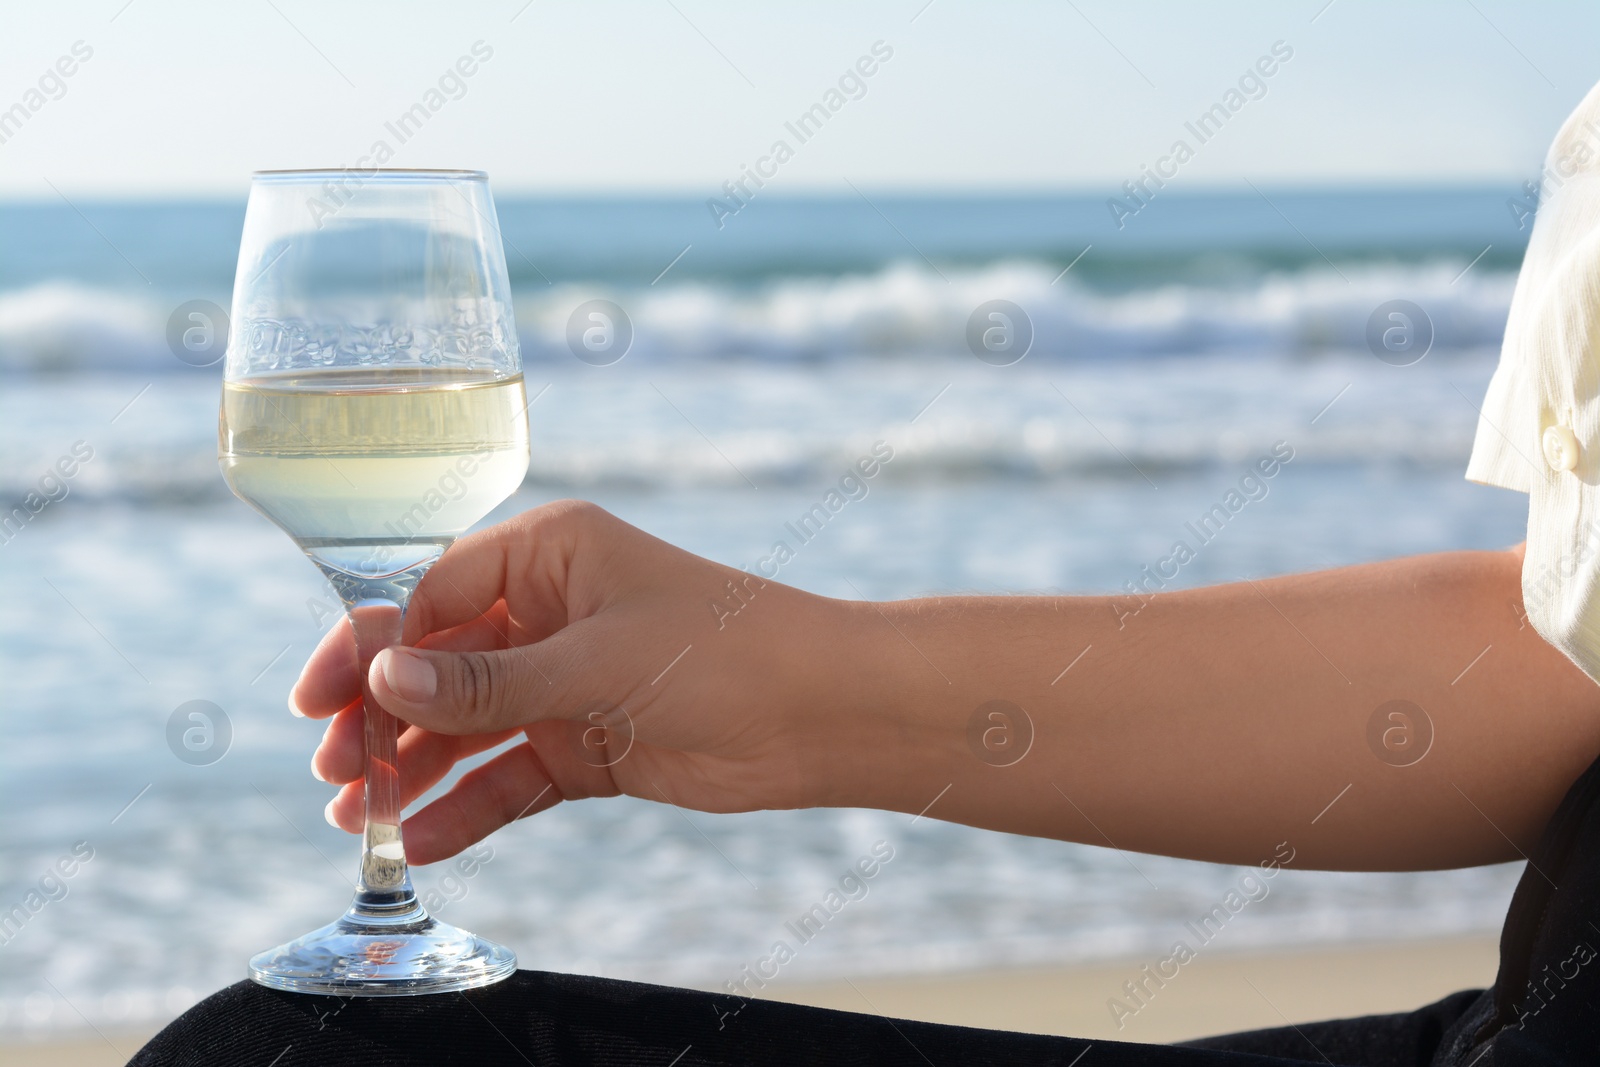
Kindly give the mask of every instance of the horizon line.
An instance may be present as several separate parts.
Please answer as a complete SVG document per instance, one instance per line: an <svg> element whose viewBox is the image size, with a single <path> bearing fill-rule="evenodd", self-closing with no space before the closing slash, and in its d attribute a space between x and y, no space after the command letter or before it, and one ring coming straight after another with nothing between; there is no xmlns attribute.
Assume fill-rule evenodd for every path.
<svg viewBox="0 0 1600 1067"><path fill-rule="evenodd" d="M1403 193L1482 194L1522 191L1522 178L1484 178L1433 180L1412 178L1343 180L1297 179L1263 184L1260 188L1290 196L1346 195L1355 196ZM1079 184L906 185L900 182L863 187L875 195L902 201L911 200L1047 199L1094 201L1122 195L1122 187ZM543 187L513 184L495 187L491 173L490 180L497 201L562 201L698 203L716 194L684 186L585 188L562 186ZM215 189L181 191L146 189L82 191L74 199L103 204L242 203L248 194L248 175L244 175L237 194ZM1194 199L1253 198L1259 196L1242 177L1235 182L1200 181L1164 193L1162 199ZM791 190L763 192L762 202L812 202L860 199L851 188L819 184ZM0 208L60 203L60 196L50 191L34 194L0 190Z"/></svg>

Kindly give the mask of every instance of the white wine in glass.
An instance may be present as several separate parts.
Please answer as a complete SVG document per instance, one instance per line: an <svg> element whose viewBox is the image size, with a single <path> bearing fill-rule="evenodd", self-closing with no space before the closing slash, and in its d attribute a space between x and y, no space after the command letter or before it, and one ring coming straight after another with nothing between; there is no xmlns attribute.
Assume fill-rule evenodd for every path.
<svg viewBox="0 0 1600 1067"><path fill-rule="evenodd" d="M528 466L526 399L521 374L491 382L445 371L421 373L359 370L339 375L265 377L225 383L221 416L221 460L224 476L235 493L289 533L302 548L339 569L367 573L377 564L434 544L441 549L503 501L520 485Z"/></svg>
<svg viewBox="0 0 1600 1067"><path fill-rule="evenodd" d="M219 463L232 491L288 533L337 590L353 624L362 679L375 653L400 641L405 609L420 579L452 541L518 489L528 468L527 407L503 253L486 177L477 171L260 171L252 183L241 249L219 425ZM401 827L396 720L375 703L364 682L366 826L354 899L340 920L252 958L250 977L276 989L346 995L414 994L469 989L506 978L516 966L510 950L426 915L409 879Z"/></svg>

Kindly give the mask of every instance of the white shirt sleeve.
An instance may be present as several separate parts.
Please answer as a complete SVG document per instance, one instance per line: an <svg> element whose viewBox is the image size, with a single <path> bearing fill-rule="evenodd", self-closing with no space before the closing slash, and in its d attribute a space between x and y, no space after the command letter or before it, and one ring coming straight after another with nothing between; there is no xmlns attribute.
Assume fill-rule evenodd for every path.
<svg viewBox="0 0 1600 1067"><path fill-rule="evenodd" d="M1563 124L1546 157L1540 183L1541 200L1510 308L1500 362L1485 397L1466 477L1470 480L1525 492L1529 491L1538 453L1533 448L1542 429L1538 419L1539 399L1533 385L1541 363L1565 354L1541 352L1532 337L1531 319L1559 281L1555 276L1586 235L1600 227L1600 85L1596 85Z"/></svg>
<svg viewBox="0 0 1600 1067"><path fill-rule="evenodd" d="M1468 479L1529 493L1530 508L1523 582L1524 605L1534 629L1600 682L1600 86L1594 87L1563 125L1547 156L1541 184L1541 202L1509 311L1501 358L1484 398L1467 475Z"/></svg>

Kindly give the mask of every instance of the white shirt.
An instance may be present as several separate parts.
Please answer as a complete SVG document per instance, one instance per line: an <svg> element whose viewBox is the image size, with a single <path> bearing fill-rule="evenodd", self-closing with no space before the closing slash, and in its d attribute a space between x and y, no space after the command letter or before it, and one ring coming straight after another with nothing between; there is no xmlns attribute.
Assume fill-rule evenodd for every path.
<svg viewBox="0 0 1600 1067"><path fill-rule="evenodd" d="M1597 84L1562 125L1547 155L1537 216L1510 307L1500 362L1487 390L1466 475L1468 479L1529 493L1530 501L1523 593L1528 618L1538 632L1600 682L1600 88Z"/></svg>

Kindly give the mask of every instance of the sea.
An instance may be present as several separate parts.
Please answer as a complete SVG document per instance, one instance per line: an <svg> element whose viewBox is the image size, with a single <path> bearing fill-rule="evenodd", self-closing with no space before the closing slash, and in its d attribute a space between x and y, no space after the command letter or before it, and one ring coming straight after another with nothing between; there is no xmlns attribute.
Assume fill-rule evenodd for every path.
<svg viewBox="0 0 1600 1067"><path fill-rule="evenodd" d="M1169 190L1117 224L1102 195L767 195L719 220L696 196L500 198L498 206L529 393L533 460L525 484L488 522L561 497L584 497L688 551L747 568L877 441L893 447L894 461L782 570L782 580L831 597L901 598L930 593L1112 593L1138 577L1263 456L1286 442L1295 459L1171 581L1178 588L1454 548L1505 547L1524 536L1526 498L1462 479L1528 229L1519 188L1507 187ZM196 301L229 306L243 198L198 201L0 204L0 506L44 502L0 535L0 914L0 1039L156 1025L242 975L249 955L330 920L347 904L357 845L320 817L331 792L307 770L321 727L289 716L284 695L336 611L334 595L287 538L227 492L214 461L220 371L174 343ZM901 814L842 809L712 816L618 798L565 804L492 835L482 862L416 869L444 918L515 947L523 967L719 988L753 963L880 841L894 850L876 878L783 968L775 983L1161 956L1246 870L989 832ZM1387 875L1286 870L1206 948L1215 952L1493 933L1520 871L1503 867ZM581 359L568 340L575 310L601 299L621 310L632 339L618 359ZM195 707L206 710L206 736L183 742ZM1013 331L997 352L982 341L995 324Z"/></svg>

